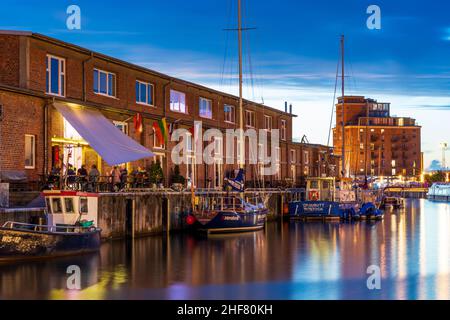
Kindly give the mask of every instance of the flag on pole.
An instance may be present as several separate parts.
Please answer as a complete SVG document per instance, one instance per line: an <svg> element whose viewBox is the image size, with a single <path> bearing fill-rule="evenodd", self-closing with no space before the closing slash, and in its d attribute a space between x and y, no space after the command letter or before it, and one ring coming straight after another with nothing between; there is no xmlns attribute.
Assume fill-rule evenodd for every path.
<svg viewBox="0 0 450 320"><path fill-rule="evenodd" d="M164 140L163 135L161 131L161 129L157 121L154 121L153 124L154 133L156 136L161 146L162 145L164 144Z"/></svg>
<svg viewBox="0 0 450 320"><path fill-rule="evenodd" d="M162 118L161 120L158 120L158 124L163 138L164 139L164 143L167 144L168 142L168 132L166 118Z"/></svg>
<svg viewBox="0 0 450 320"><path fill-rule="evenodd" d="M143 131L142 115L139 113L138 113L133 117L134 127L136 132L140 134L140 133L144 132Z"/></svg>

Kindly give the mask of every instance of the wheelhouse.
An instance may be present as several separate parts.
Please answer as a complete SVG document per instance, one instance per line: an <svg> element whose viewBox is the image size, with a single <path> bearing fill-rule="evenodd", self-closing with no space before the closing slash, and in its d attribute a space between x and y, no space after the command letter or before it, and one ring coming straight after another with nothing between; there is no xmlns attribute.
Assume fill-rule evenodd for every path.
<svg viewBox="0 0 450 320"><path fill-rule="evenodd" d="M93 225L97 225L98 219L98 195L93 193L89 193L70 191L44 191L43 194L46 203L47 223L50 226L65 225L72 225L81 220L93 221Z"/></svg>

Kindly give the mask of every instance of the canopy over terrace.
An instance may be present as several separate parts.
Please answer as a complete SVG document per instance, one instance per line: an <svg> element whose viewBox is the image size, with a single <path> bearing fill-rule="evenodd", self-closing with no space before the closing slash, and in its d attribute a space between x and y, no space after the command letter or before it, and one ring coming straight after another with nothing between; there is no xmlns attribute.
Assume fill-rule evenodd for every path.
<svg viewBox="0 0 450 320"><path fill-rule="evenodd" d="M120 130L99 111L74 104L55 102L53 105L81 136L110 166L130 162L145 158L155 156L152 152L125 134Z"/></svg>

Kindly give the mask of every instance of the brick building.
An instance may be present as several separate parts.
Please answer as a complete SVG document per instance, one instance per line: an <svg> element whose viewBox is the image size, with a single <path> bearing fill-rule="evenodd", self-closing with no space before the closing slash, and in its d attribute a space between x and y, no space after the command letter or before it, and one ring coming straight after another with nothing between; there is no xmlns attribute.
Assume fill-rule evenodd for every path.
<svg viewBox="0 0 450 320"><path fill-rule="evenodd" d="M415 119L402 117L394 117L390 115L390 103L380 103L373 99L366 98L362 96L345 96L344 100L340 97L336 106L336 126L333 130L335 155L341 157L342 153L342 123L344 123L345 141L345 171L348 176L362 176L366 175L377 176L390 176L419 177L422 171L421 134L421 127L417 125ZM342 167L341 161L339 161L339 172ZM343 101L345 108L343 113Z"/></svg>
<svg viewBox="0 0 450 320"><path fill-rule="evenodd" d="M24 172L29 180L36 180L49 173L52 167L62 160L75 166L98 164L101 174L107 175L111 169L100 156L73 128L54 107L55 102L98 110L124 133L155 153L156 157L127 163L130 170L139 166L146 167L153 161L160 160L165 174L165 184L169 185L173 166L170 154L177 142L169 142L167 146L160 145L153 130L153 123L159 119L165 118L171 127L191 129L195 120L202 120L203 129L216 128L222 131L239 127L238 97L166 75L36 33L17 31L1 31L0 39L0 172L17 171ZM332 170L332 149L322 146L296 143L292 141L292 119L296 116L286 109L282 111L244 99L244 123L246 128L265 129L280 129L280 146L277 152L277 174L263 178L267 181L290 181L296 184L306 175L329 174ZM222 159L211 165L196 164L192 162L180 166L181 174L192 179L198 187L220 187L223 177L236 169L238 164L229 165ZM246 166L246 177L248 181L258 179L258 165ZM136 132L133 119L138 114L142 116L142 132ZM247 144L246 157L250 152ZM225 147L225 140L220 144Z"/></svg>

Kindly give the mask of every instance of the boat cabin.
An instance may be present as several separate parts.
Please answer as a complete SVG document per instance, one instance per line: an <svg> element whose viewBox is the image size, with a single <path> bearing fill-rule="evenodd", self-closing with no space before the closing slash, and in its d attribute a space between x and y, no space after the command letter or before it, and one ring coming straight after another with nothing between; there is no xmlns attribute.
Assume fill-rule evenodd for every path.
<svg viewBox="0 0 450 320"><path fill-rule="evenodd" d="M306 178L306 201L335 201L335 190L336 192L335 179L333 178L318 177L314 178Z"/></svg>
<svg viewBox="0 0 450 320"><path fill-rule="evenodd" d="M50 190L42 192L46 202L47 220L47 225L52 226L73 225L82 220L92 221L94 226L98 226L98 194L82 192L70 191Z"/></svg>
<svg viewBox="0 0 450 320"><path fill-rule="evenodd" d="M348 202L356 202L356 195L351 182L346 181L342 181L340 185L337 186L335 178L331 177L316 177L312 178L306 178L306 201L327 201L334 202L334 201L343 203Z"/></svg>

